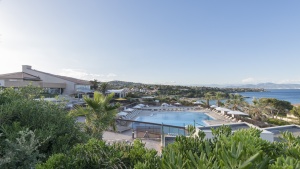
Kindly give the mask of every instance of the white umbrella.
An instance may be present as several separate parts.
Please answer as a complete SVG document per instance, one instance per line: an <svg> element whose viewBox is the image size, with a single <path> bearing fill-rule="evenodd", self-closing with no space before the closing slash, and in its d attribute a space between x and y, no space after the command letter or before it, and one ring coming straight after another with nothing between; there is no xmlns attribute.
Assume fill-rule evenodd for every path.
<svg viewBox="0 0 300 169"><path fill-rule="evenodd" d="M227 113L227 114L240 115L245 116L249 116L249 114L243 112L237 111L230 111L228 112Z"/></svg>
<svg viewBox="0 0 300 169"><path fill-rule="evenodd" d="M124 112L120 112L116 114L119 116L125 116L129 113Z"/></svg>
<svg viewBox="0 0 300 169"><path fill-rule="evenodd" d="M230 109L219 107L218 107L214 109L217 109L215 110L222 111L232 111Z"/></svg>
<svg viewBox="0 0 300 169"><path fill-rule="evenodd" d="M143 104L139 104L136 106L145 107L145 105Z"/></svg>
<svg viewBox="0 0 300 169"><path fill-rule="evenodd" d="M141 107L137 105L132 108L138 109L142 108Z"/></svg>
<svg viewBox="0 0 300 169"><path fill-rule="evenodd" d="M126 109L123 111L127 112L131 112L135 110L131 108Z"/></svg>

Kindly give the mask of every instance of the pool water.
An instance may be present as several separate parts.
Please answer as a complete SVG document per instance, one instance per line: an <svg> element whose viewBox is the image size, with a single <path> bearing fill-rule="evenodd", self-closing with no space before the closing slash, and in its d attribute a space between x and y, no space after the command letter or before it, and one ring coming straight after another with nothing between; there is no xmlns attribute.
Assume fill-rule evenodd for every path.
<svg viewBox="0 0 300 169"><path fill-rule="evenodd" d="M136 118L135 121L149 122L170 125L179 126L194 125L194 121L195 123L196 126L202 125L200 126L206 126L207 124L203 121L206 120L212 120L214 119L204 113L186 112L154 112L149 116L141 116Z"/></svg>

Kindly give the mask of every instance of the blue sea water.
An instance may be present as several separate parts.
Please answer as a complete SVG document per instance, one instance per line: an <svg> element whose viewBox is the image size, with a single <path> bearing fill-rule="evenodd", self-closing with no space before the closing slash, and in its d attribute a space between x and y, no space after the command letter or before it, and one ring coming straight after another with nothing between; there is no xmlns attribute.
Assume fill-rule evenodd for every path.
<svg viewBox="0 0 300 169"><path fill-rule="evenodd" d="M279 100L284 100L290 102L291 104L295 104L300 103L300 89L268 89L270 90L266 90L266 92L244 92L240 93L241 95L245 97L250 97L245 99L247 100L245 101L252 102L253 98L259 99L260 98L275 98Z"/></svg>

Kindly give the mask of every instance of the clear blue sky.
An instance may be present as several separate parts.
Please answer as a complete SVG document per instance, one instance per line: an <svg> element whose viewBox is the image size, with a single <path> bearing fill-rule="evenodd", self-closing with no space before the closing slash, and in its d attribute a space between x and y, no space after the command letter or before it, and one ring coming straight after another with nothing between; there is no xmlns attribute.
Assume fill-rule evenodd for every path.
<svg viewBox="0 0 300 169"><path fill-rule="evenodd" d="M300 83L300 0L250 0L246 1L236 0L195 0L191 1L173 0L62 0L0 0L0 74L21 71L21 65L31 65L35 69L52 73L87 79L97 79L101 81L119 80L148 83L173 84L232 84L265 82L288 83Z"/></svg>

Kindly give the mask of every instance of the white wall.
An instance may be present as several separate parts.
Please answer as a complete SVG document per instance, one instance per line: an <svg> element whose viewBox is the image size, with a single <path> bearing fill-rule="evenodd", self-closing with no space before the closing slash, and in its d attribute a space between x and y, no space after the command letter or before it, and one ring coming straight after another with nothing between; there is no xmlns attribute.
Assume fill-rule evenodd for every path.
<svg viewBox="0 0 300 169"><path fill-rule="evenodd" d="M274 134L270 132L262 132L260 135L260 137L264 140L266 140L272 142L274 141Z"/></svg>

